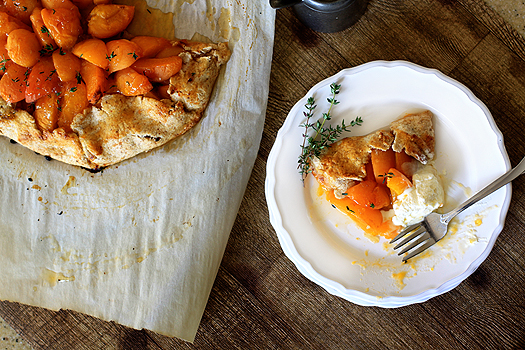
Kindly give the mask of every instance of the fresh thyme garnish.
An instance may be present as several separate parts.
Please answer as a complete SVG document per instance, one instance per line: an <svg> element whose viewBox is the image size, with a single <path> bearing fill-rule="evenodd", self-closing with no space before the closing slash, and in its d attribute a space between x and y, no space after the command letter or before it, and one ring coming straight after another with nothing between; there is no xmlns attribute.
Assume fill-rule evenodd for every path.
<svg viewBox="0 0 525 350"><path fill-rule="evenodd" d="M57 48L53 47L54 46L50 44L46 44L39 52L41 56L43 56L54 52Z"/></svg>
<svg viewBox="0 0 525 350"><path fill-rule="evenodd" d="M298 161L298 169L303 181L311 171L311 160L321 155L322 151L335 142L343 132L349 132L351 127L361 125L363 121L359 116L348 125L345 124L344 120L338 125L334 127L329 125L325 128L325 122L331 119L332 108L339 103L335 97L340 91L341 84L332 83L330 86L331 91L331 95L327 100L330 105L328 111L322 114L322 117L314 122L310 122L313 116L313 112L316 107L314 97L309 97L305 106L307 111L303 113L306 118L305 122L299 126L304 127L305 131L303 135L303 143L301 146L302 151ZM314 131L314 135L310 137L309 133L310 129Z"/></svg>
<svg viewBox="0 0 525 350"><path fill-rule="evenodd" d="M382 183L385 184L385 182L386 182L388 178L390 178L394 177L394 173L390 172L387 173L378 175L378 177L383 177L383 179Z"/></svg>
<svg viewBox="0 0 525 350"><path fill-rule="evenodd" d="M110 60L109 61L113 60L111 59L117 56L116 55L114 51L113 50L109 56L107 55L106 54L106 59Z"/></svg>
<svg viewBox="0 0 525 350"><path fill-rule="evenodd" d="M6 70L6 63L11 60L9 59L4 59L0 61L0 71L5 72Z"/></svg>
<svg viewBox="0 0 525 350"><path fill-rule="evenodd" d="M81 84L83 80L82 76L81 76L80 72L77 72L76 78L77 82L77 84Z"/></svg>
<svg viewBox="0 0 525 350"><path fill-rule="evenodd" d="M134 60L138 59L138 56L135 51L133 52L128 53L128 55L132 55L133 59L136 59Z"/></svg>
<svg viewBox="0 0 525 350"><path fill-rule="evenodd" d="M50 35L49 29L44 25L42 26L41 27L41 33Z"/></svg>

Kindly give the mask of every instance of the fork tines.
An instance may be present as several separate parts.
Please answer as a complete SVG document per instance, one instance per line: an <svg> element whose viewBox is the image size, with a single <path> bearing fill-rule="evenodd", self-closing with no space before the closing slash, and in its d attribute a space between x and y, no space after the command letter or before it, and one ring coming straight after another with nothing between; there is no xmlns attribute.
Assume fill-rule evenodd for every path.
<svg viewBox="0 0 525 350"><path fill-rule="evenodd" d="M429 233L423 222L421 222L410 226L401 231L397 236L392 239L390 243L394 243L404 237L394 248L394 250L398 249L405 246L402 250L398 252L398 256L399 255L409 252L402 260L404 262L425 250L429 247L433 245L435 242L432 237Z"/></svg>

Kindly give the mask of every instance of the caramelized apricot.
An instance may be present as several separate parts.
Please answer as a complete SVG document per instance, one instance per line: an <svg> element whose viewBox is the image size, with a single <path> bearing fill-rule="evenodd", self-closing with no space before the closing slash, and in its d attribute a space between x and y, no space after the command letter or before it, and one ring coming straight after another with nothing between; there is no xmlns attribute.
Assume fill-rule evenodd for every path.
<svg viewBox="0 0 525 350"><path fill-rule="evenodd" d="M134 13L134 6L111 4L101 4L96 6L90 13L88 19L88 33L94 37L103 39L114 36L126 29L133 19Z"/></svg>
<svg viewBox="0 0 525 350"><path fill-rule="evenodd" d="M53 38L44 23L41 14L41 8L36 7L33 11L30 17L30 22L31 20L33 30L39 40L40 44L44 47L50 49L51 51L57 48L57 46Z"/></svg>
<svg viewBox="0 0 525 350"><path fill-rule="evenodd" d="M395 152L391 148L386 151L384 151L377 149L373 149L371 153L371 161L376 182L380 184L382 183L386 183L386 175L389 169L396 166L395 157Z"/></svg>
<svg viewBox="0 0 525 350"><path fill-rule="evenodd" d="M148 58L140 59L131 66L138 72L147 76L150 81L154 82L158 82L165 81L176 74L181 69L182 65L182 59L177 56L170 56L172 57L160 58Z"/></svg>
<svg viewBox="0 0 525 350"><path fill-rule="evenodd" d="M164 49L172 46L169 40L160 37L142 36L138 36L131 39L131 41L138 45L142 51L142 56L147 58L151 57L155 57L160 51Z"/></svg>
<svg viewBox="0 0 525 350"><path fill-rule="evenodd" d="M77 83L78 82L73 80L63 83L61 91L61 96L58 120L58 126L67 132L71 132L71 123L76 115L83 112L89 105L87 98L87 93L85 84L83 82Z"/></svg>
<svg viewBox="0 0 525 350"><path fill-rule="evenodd" d="M86 93L88 101L92 104L95 104L100 98L107 88L107 82L108 84L106 73L103 69L87 61L82 61L81 71L81 75L86 85Z"/></svg>
<svg viewBox="0 0 525 350"><path fill-rule="evenodd" d="M107 69L109 62L108 58L109 58L107 50L106 45L102 40L98 39L89 39L82 41L75 45L72 50L72 53L78 57L83 59L103 69Z"/></svg>
<svg viewBox="0 0 525 350"><path fill-rule="evenodd" d="M27 80L27 87L25 93L25 100L27 103L31 103L43 96L59 90L59 79L57 74L51 57L42 57L40 61L33 66Z"/></svg>
<svg viewBox="0 0 525 350"><path fill-rule="evenodd" d="M163 58L173 56L177 56L182 52L185 50L180 46L170 46L161 50L155 57L158 58Z"/></svg>
<svg viewBox="0 0 525 350"><path fill-rule="evenodd" d="M82 34L82 29L80 19L76 11L68 8L59 8L49 9L45 8L40 12L44 23L57 45L64 50L70 50L76 43L80 34Z"/></svg>
<svg viewBox="0 0 525 350"><path fill-rule="evenodd" d="M69 0L41 0L42 6L47 9L55 9L63 8L71 10L78 16L80 16L80 13L77 6L71 1Z"/></svg>
<svg viewBox="0 0 525 350"><path fill-rule="evenodd" d="M9 66L12 62L10 58L9 57L7 50L5 46L7 43L7 38L3 36L0 36L0 75L3 75Z"/></svg>
<svg viewBox="0 0 525 350"><path fill-rule="evenodd" d="M40 57L40 52L41 46L35 34L29 30L23 29L15 29L8 35L6 46L9 56L14 63L24 67L30 67L37 63Z"/></svg>
<svg viewBox="0 0 525 350"><path fill-rule="evenodd" d="M141 74L137 73L134 69L130 68L126 68L115 73L115 81L118 89L123 95L127 96L131 96L144 95L154 88L147 77Z"/></svg>
<svg viewBox="0 0 525 350"><path fill-rule="evenodd" d="M0 80L0 95L6 102L11 103L22 101L25 97L26 82L25 81L28 73L28 69L17 64L13 63L7 69L5 73Z"/></svg>
<svg viewBox="0 0 525 350"><path fill-rule="evenodd" d="M106 45L109 59L108 71L110 74L117 71L131 66L135 61L141 57L142 51L140 47L136 44L128 40L124 39L120 39L107 42Z"/></svg>
<svg viewBox="0 0 525 350"><path fill-rule="evenodd" d="M53 51L52 58L53 62L56 72L58 76L61 81L68 81L76 79L80 73L81 69L81 60L76 56L69 51L65 52L61 50Z"/></svg>
<svg viewBox="0 0 525 350"><path fill-rule="evenodd" d="M25 29L29 30L32 28L13 16L11 16L5 12L0 11L0 35L8 37L6 36L12 31L16 29Z"/></svg>
<svg viewBox="0 0 525 350"><path fill-rule="evenodd" d="M57 126L59 113L58 107L59 103L59 97L54 93L40 97L35 103L35 110L33 114L36 123L38 128L42 131L46 131L50 132L54 130Z"/></svg>
<svg viewBox="0 0 525 350"><path fill-rule="evenodd" d="M30 16L34 8L38 6L38 0L4 0L5 10L7 13L20 20L25 24L30 25Z"/></svg>
<svg viewBox="0 0 525 350"><path fill-rule="evenodd" d="M358 226L366 232L377 236L380 232L379 229L383 223L383 216L380 210L362 206L359 205L349 198L337 199L333 193L333 191L328 191L326 195L327 200L342 212L351 217Z"/></svg>
<svg viewBox="0 0 525 350"><path fill-rule="evenodd" d="M411 182L405 175L395 168L390 168L387 174L387 186L391 191L393 195L398 196L404 192L408 188L412 186Z"/></svg>

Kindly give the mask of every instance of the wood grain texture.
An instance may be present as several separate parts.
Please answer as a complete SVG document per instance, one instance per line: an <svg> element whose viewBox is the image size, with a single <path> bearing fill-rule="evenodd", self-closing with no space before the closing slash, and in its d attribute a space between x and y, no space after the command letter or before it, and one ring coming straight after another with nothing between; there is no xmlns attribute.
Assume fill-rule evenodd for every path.
<svg viewBox="0 0 525 350"><path fill-rule="evenodd" d="M324 34L314 32L299 23L289 8L277 12L273 62L265 127L257 160L194 344L170 338L145 330L135 330L70 311L56 312L10 302L0 302L0 315L10 324L36 349L524 349L525 343L525 176L513 182L513 198L504 228L491 254L476 272L452 291L423 303L395 309L359 306L333 296L301 275L281 250L277 237L269 222L264 193L266 161L278 131L292 106L315 84L343 69L374 60L406 60L441 71L464 84L487 105L502 133L513 166L525 153L525 41L481 0L376 0L370 2L367 12L356 25L340 33Z"/></svg>

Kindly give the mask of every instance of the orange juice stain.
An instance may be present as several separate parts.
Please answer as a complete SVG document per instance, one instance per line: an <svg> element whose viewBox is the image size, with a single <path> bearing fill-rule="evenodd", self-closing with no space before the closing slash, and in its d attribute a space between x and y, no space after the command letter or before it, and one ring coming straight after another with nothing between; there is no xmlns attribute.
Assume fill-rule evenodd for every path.
<svg viewBox="0 0 525 350"><path fill-rule="evenodd" d="M135 11L133 20L125 31L129 33L133 36L144 35L159 37L162 37L166 39L172 40L176 39L173 21L174 15L173 13L165 13L160 10L148 6L146 1L142 0L117 0L113 3L135 6Z"/></svg>

